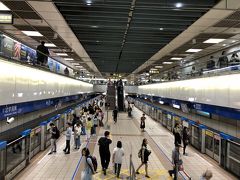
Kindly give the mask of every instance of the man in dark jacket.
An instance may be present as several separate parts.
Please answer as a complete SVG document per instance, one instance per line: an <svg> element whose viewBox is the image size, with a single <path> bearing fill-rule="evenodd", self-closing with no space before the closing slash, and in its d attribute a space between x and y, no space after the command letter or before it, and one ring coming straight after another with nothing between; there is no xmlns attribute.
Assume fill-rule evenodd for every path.
<svg viewBox="0 0 240 180"><path fill-rule="evenodd" d="M48 57L49 53L49 52L48 48L44 45L46 43L43 41L42 40L41 45L40 44L37 48L37 64L41 65L45 65L47 62Z"/></svg>
<svg viewBox="0 0 240 180"><path fill-rule="evenodd" d="M117 119L118 111L116 106L115 109L114 109L112 114L113 116L114 123L118 122L117 121Z"/></svg>
<svg viewBox="0 0 240 180"><path fill-rule="evenodd" d="M110 133L109 131L105 131L104 136L106 137L101 137L98 142L99 147L99 151L101 160L102 170L104 171L104 175L106 175L106 168L107 170L109 165L110 159L110 155L111 157L109 146L112 142L112 140L110 138Z"/></svg>
<svg viewBox="0 0 240 180"><path fill-rule="evenodd" d="M54 151L55 153L57 148L56 145L56 141L58 137L57 136L57 130L58 132L57 128L54 123L50 123L50 128L51 126L50 130L51 136L51 150L49 154L49 155L53 153Z"/></svg>

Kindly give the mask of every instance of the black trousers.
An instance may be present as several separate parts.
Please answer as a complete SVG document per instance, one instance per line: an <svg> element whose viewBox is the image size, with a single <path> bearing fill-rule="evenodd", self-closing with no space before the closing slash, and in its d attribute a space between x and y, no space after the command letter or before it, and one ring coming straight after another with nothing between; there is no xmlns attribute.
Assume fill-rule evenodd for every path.
<svg viewBox="0 0 240 180"><path fill-rule="evenodd" d="M119 177L121 168L121 164L119 164L115 163L114 169L115 171L115 175L116 173L117 177Z"/></svg>
<svg viewBox="0 0 240 180"><path fill-rule="evenodd" d="M104 170L108 168L110 160L110 156L111 156L110 152L100 152L100 154L102 169Z"/></svg>
<svg viewBox="0 0 240 180"><path fill-rule="evenodd" d="M183 154L185 154L185 152L187 145L186 143L183 143Z"/></svg>
<svg viewBox="0 0 240 180"><path fill-rule="evenodd" d="M66 153L70 153L70 140L66 140L66 146L64 150Z"/></svg>
<svg viewBox="0 0 240 180"><path fill-rule="evenodd" d="M171 177L173 173L174 175L174 180L177 180L178 178L178 166L176 163L173 169L174 170L170 170L168 171L169 173Z"/></svg>

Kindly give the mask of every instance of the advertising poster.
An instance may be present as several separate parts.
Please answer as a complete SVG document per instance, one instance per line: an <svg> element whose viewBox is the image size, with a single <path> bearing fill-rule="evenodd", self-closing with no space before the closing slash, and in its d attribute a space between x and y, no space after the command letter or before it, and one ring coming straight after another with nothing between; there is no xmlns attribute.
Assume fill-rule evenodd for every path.
<svg viewBox="0 0 240 180"><path fill-rule="evenodd" d="M12 39L5 37L3 37L3 47L2 51L4 56L12 58L13 56L14 42Z"/></svg>
<svg viewBox="0 0 240 180"><path fill-rule="evenodd" d="M26 46L22 44L21 49L21 58L20 59L24 61L27 61L27 46Z"/></svg>
<svg viewBox="0 0 240 180"><path fill-rule="evenodd" d="M21 56L21 43L17 42L14 42L14 47L13 58L17 60L20 60Z"/></svg>
<svg viewBox="0 0 240 180"><path fill-rule="evenodd" d="M28 61L32 61L32 62L36 60L36 51L34 49L27 47L27 57Z"/></svg>
<svg viewBox="0 0 240 180"><path fill-rule="evenodd" d="M48 66L51 72L52 70L54 73L55 69L55 61L53 59L49 58L48 59Z"/></svg>
<svg viewBox="0 0 240 180"><path fill-rule="evenodd" d="M56 62L56 73L60 73L61 68L60 67L60 63Z"/></svg>

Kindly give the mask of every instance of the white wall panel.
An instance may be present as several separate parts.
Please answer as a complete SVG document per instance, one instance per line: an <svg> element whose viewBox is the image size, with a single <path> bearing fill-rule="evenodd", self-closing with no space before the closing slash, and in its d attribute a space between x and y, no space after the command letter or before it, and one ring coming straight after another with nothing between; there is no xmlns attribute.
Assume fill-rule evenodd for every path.
<svg viewBox="0 0 240 180"><path fill-rule="evenodd" d="M5 61L0 59L0 95L1 93L0 100L0 105L4 105L9 104L23 102L38 100L64 96L80 94L80 92L84 93L85 92L93 92L93 85L91 84L59 75L25 66Z"/></svg>
<svg viewBox="0 0 240 180"><path fill-rule="evenodd" d="M229 107L240 109L240 85L239 81L240 77L240 74L231 74L233 75L228 75L212 77L187 80L181 81L161 83L156 84L144 85L138 87L138 94L153 94L156 96L164 97L168 98L177 99L188 101L192 101L207 104Z"/></svg>
<svg viewBox="0 0 240 180"><path fill-rule="evenodd" d="M2 103L6 103L10 101L14 102L15 90L15 74L11 71L9 69L10 66L7 64L6 64L1 67L1 74L0 79L1 77L0 88L0 102Z"/></svg>

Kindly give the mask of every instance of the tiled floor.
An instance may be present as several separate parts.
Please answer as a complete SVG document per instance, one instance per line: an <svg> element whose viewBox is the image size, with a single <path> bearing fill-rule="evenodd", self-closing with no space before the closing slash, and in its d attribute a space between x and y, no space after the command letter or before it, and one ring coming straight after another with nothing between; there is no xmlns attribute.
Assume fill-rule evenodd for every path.
<svg viewBox="0 0 240 180"><path fill-rule="evenodd" d="M136 169L139 164L140 164L140 160L137 156L138 152L141 147L141 142L142 144L143 137L141 133L133 121L133 120L128 118L126 113L120 113L118 119L118 121L115 125L110 119L109 122L110 128L109 130L112 134L112 138L113 142L110 147L111 151L111 153L119 140L122 141L123 146L125 153L122 166L122 172L121 177L122 179L126 179L128 174L130 154L132 153L133 160L133 164L134 164ZM168 179L169 177L166 170L158 159L156 155L152 150L150 146L149 148L152 152L149 159L149 170L149 174L152 178L150 179ZM115 179L115 177L113 173L113 164L110 164L110 167L108 173L111 174L106 177L101 173L101 167L99 167L99 169L100 173L95 176L95 179ZM138 175L138 179L144 179L145 172L144 170L144 166L140 171L141 175ZM98 158L98 162L100 162L99 154L98 150L98 146L97 145L94 151L94 155ZM100 132L100 135L103 135L104 131L103 128Z"/></svg>
<svg viewBox="0 0 240 180"><path fill-rule="evenodd" d="M209 169L213 172L213 178L210 180L233 180L238 179L234 177L229 173L220 167L218 165L215 161L197 151L193 148L188 146L186 151L188 154L188 156L182 156L182 157L184 164L184 168L187 174L189 174L193 180L198 179L199 179L204 170ZM158 146L159 147L159 151L163 151L166 156L170 159L171 159L171 152L174 147L174 143L173 145L174 139L172 133L151 118L147 116L146 123L146 133L148 133ZM135 108L134 107L133 113L134 119L137 119L139 123L140 122L140 118L142 114L142 113L139 109Z"/></svg>
<svg viewBox="0 0 240 180"><path fill-rule="evenodd" d="M73 141L71 141L71 152L69 155L65 155L63 151L65 147L65 138L66 137L62 136L61 137L57 143L57 152L56 154L48 155L49 149L44 152L45 155L39 159L35 160L35 162L33 162L14 179L25 180L70 180L72 177L79 161L81 156L81 150L75 150L74 147ZM82 147L85 146L86 142L84 142ZM82 141L82 143L85 139L83 136Z"/></svg>
<svg viewBox="0 0 240 180"><path fill-rule="evenodd" d="M141 163L137 155L141 145L142 139L148 135L152 142L155 143L155 147L149 145L149 149L152 150L149 161L149 173L152 180L162 180L171 179L168 175L165 164L162 164L163 160L160 163L159 156L166 155L165 160L170 159L173 146L173 138L172 134L158 123L153 120L149 117L147 117L146 124L146 133L141 133L139 129L139 120L142 112L136 108L133 109L133 119L127 117L127 113L119 113L118 121L115 125L109 115L108 127L100 129L97 139L101 137L106 129L110 128L109 130L112 134L113 144L110 146L111 152L115 146L118 140L122 141L125 152L122 168L121 179L126 179L128 175L130 153L132 153L133 157L133 161L135 168ZM50 179L59 180L71 180L81 157L81 150L76 151L72 149L71 155L65 155L62 151L65 145L65 137L61 137L58 142L58 152L54 155L47 155L48 151L47 149L42 156L38 158L19 174L15 179L24 180L52 180ZM187 173L195 180L199 179L202 173L206 169L211 169L213 172L213 180L225 180L236 179L220 167L214 161L190 147L187 148L188 156L183 156L184 166ZM102 179L117 179L113 173L113 166L111 163L108 171L108 175L104 176L101 171L101 167L98 149L98 145L94 145L92 150L94 155L98 160L98 172L94 177L95 180ZM144 168L140 170L141 174L137 176L137 179L145 179L144 174ZM97 140L95 138L91 140L91 144L96 144ZM81 166L77 172L81 174ZM86 145L85 141L82 147Z"/></svg>

